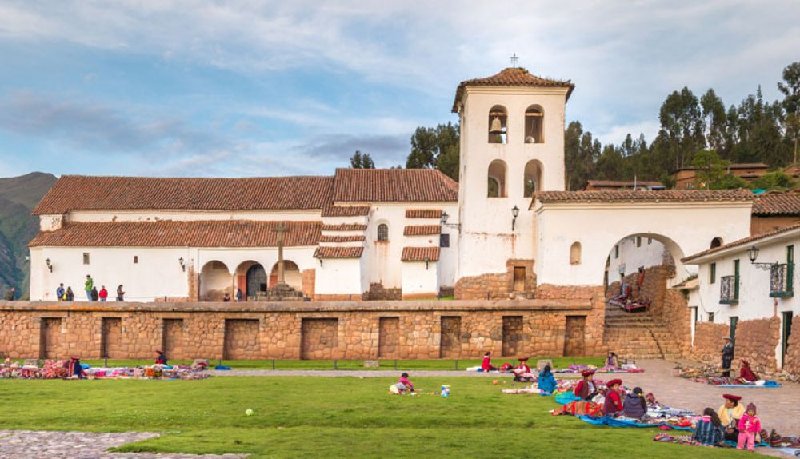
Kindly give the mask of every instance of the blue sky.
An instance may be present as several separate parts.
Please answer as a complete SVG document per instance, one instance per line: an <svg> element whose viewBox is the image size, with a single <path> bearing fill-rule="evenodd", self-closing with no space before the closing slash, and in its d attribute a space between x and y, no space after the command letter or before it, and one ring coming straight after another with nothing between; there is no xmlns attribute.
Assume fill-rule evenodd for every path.
<svg viewBox="0 0 800 459"><path fill-rule="evenodd" d="M521 1L375 2L263 1L24 1L4 0L0 10L0 176L13 176L36 170L63 174L174 176L250 176L331 174L335 167L343 167L356 149L371 153L380 168L404 163L413 129L457 120L450 110L455 89L461 80L492 75L508 65L512 52L520 57L519 64L542 76L572 80L577 86L568 104L567 121L577 120L605 142L620 142L628 132L653 138L658 129L657 110L667 94L686 85L698 95L713 87L727 105L737 104L760 85L769 100L780 97L775 86L784 67L800 58L800 2L794 1Z"/></svg>

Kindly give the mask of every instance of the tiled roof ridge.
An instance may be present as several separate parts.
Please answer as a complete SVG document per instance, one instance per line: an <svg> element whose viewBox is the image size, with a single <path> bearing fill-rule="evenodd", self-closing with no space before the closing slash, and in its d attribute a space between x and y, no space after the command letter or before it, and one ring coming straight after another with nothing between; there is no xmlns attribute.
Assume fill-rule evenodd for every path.
<svg viewBox="0 0 800 459"><path fill-rule="evenodd" d="M321 236L320 240L319 242L323 243L352 242L358 242L365 241L366 237L362 235L356 236Z"/></svg>
<svg viewBox="0 0 800 459"><path fill-rule="evenodd" d="M800 229L800 223L777 229L769 232L747 237L710 249L705 250L685 257L680 260L685 263L686 263L695 259L723 251L731 248L756 242L760 240L778 235L795 230Z"/></svg>
<svg viewBox="0 0 800 459"><path fill-rule="evenodd" d="M404 227L404 236L412 236L433 235L437 235L441 233L441 225L410 225Z"/></svg>
<svg viewBox="0 0 800 459"><path fill-rule="evenodd" d="M508 67L495 74L487 77L480 77L462 81L458 86L455 96L452 110L455 114L458 110L458 105L467 86L519 86L562 87L568 88L567 95L568 100L575 86L570 80L561 80L545 77L535 75L523 67Z"/></svg>
<svg viewBox="0 0 800 459"><path fill-rule="evenodd" d="M436 246L421 247L407 246L402 249L401 261L438 261L440 254L440 248Z"/></svg>
<svg viewBox="0 0 800 459"><path fill-rule="evenodd" d="M363 251L363 247L328 247L320 246L315 251L313 257L322 259L329 258L361 258Z"/></svg>
<svg viewBox="0 0 800 459"><path fill-rule="evenodd" d="M753 201L753 194L748 190L740 190L592 190L570 191L542 191L535 193L535 198L543 203L550 202L694 202L717 201Z"/></svg>
<svg viewBox="0 0 800 459"><path fill-rule="evenodd" d="M328 224L326 225L322 225L322 231L363 231L367 229L367 225L359 224L351 224L344 223L337 225L332 225Z"/></svg>
<svg viewBox="0 0 800 459"><path fill-rule="evenodd" d="M436 209L407 209L405 214L406 218L412 219L440 219L442 214L442 210Z"/></svg>
<svg viewBox="0 0 800 459"><path fill-rule="evenodd" d="M784 215L800 215L800 194L793 192L784 192L780 193L766 193L755 197L752 210L753 215L761 216Z"/></svg>

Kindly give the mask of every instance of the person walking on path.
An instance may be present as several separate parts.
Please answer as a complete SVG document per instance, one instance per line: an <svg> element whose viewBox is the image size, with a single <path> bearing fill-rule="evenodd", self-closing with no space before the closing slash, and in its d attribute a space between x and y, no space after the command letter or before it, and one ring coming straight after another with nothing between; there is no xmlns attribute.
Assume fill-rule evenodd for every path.
<svg viewBox="0 0 800 459"><path fill-rule="evenodd" d="M116 301L124 301L124 297L125 293L123 290L123 285L119 284L117 288L117 292Z"/></svg>
<svg viewBox="0 0 800 459"><path fill-rule="evenodd" d="M103 284L98 294L99 300L102 302L106 302L108 297L108 292Z"/></svg>
<svg viewBox="0 0 800 459"><path fill-rule="evenodd" d="M87 273L85 283L85 288L86 296L88 301L93 301L92 296L92 291L94 288L94 281L91 276Z"/></svg>
<svg viewBox="0 0 800 459"><path fill-rule="evenodd" d="M734 357L734 346L731 338L727 336L724 339L725 343L722 349L722 377L730 377L731 364Z"/></svg>
<svg viewBox="0 0 800 459"><path fill-rule="evenodd" d="M60 284L56 291L57 301L64 301L65 299L65 290L62 282Z"/></svg>

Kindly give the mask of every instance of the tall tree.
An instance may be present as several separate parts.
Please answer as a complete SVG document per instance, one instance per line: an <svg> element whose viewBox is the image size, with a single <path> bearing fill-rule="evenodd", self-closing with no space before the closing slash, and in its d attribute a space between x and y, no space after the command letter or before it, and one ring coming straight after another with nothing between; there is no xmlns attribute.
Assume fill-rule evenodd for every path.
<svg viewBox="0 0 800 459"><path fill-rule="evenodd" d="M361 153L360 150L356 150L352 157L350 158L350 162L351 168L358 169L374 169L375 167L374 162L371 157L369 153Z"/></svg>
<svg viewBox="0 0 800 459"><path fill-rule="evenodd" d="M706 147L716 151L723 157L727 157L726 142L727 115L723 102L716 94L713 89L710 89L701 97L700 102L706 135Z"/></svg>
<svg viewBox="0 0 800 459"><path fill-rule="evenodd" d="M778 87L785 97L781 105L786 112L786 127L787 135L793 139L793 163L798 163L798 140L800 137L800 62L795 62L784 68L782 73L783 81L778 83Z"/></svg>
<svg viewBox="0 0 800 459"><path fill-rule="evenodd" d="M406 168L435 168L457 181L458 179L459 151L459 126L448 123L438 125L434 128L426 127L418 127L411 138L411 151L407 158Z"/></svg>
<svg viewBox="0 0 800 459"><path fill-rule="evenodd" d="M676 170L691 163L692 155L705 146L704 127L701 110L697 98L686 86L680 92L675 91L667 97L660 109L659 118L662 127L659 135L664 137L666 151Z"/></svg>

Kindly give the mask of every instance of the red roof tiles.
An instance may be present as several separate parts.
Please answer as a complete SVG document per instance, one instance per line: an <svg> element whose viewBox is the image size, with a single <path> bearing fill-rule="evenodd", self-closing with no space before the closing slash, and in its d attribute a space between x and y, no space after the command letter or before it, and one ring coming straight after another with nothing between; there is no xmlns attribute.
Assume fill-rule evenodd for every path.
<svg viewBox="0 0 800 459"><path fill-rule="evenodd" d="M314 253L314 257L323 259L332 258L361 258L363 251L363 247L318 247Z"/></svg>
<svg viewBox="0 0 800 459"><path fill-rule="evenodd" d="M337 169L335 174L333 198L333 202L456 202L458 198L458 187L457 183L439 171L432 169Z"/></svg>
<svg viewBox="0 0 800 459"><path fill-rule="evenodd" d="M441 218L442 211L437 209L407 209L406 212L406 218L422 218L437 219Z"/></svg>
<svg viewBox="0 0 800 459"><path fill-rule="evenodd" d="M404 247L402 251L401 261L439 261L440 247Z"/></svg>
<svg viewBox="0 0 800 459"><path fill-rule="evenodd" d="M563 87L568 88L567 93L568 100L574 88L574 84L570 81L556 80L535 76L526 69L518 67L509 67L496 74L489 77L472 79L461 82L457 89L452 110L453 114L458 112L458 105L462 98L466 87L471 86L519 86L542 87Z"/></svg>
<svg viewBox="0 0 800 459"><path fill-rule="evenodd" d="M752 214L760 216L777 216L782 215L793 216L800 215L800 194L796 193L768 193L756 197L753 204Z"/></svg>
<svg viewBox="0 0 800 459"><path fill-rule="evenodd" d="M370 206L335 206L331 204L323 208L321 215L323 217L339 217L362 216L368 215L370 210Z"/></svg>
<svg viewBox="0 0 800 459"><path fill-rule="evenodd" d="M367 226L360 224L342 224L338 225L322 225L322 231L362 231L366 230Z"/></svg>
<svg viewBox="0 0 800 459"><path fill-rule="evenodd" d="M717 201L753 201L753 194L747 190L631 190L593 190L591 191L545 191L536 193L534 197L543 203L554 202L694 202Z"/></svg>
<svg viewBox="0 0 800 459"><path fill-rule="evenodd" d="M360 236L321 236L320 242L328 242L332 243L337 242L352 242L365 241L366 237L362 235Z"/></svg>
<svg viewBox="0 0 800 459"><path fill-rule="evenodd" d="M421 225L419 226L405 226L404 231L404 236L436 235L441 233L441 225Z"/></svg>
<svg viewBox="0 0 800 459"><path fill-rule="evenodd" d="M743 238L720 246L712 249L708 249L688 256L681 259L682 262L687 263L699 258L735 247L745 245L751 243L770 237L793 231L800 229L800 224L796 224L794 225L785 227L769 232Z"/></svg>
<svg viewBox="0 0 800 459"><path fill-rule="evenodd" d="M175 221L71 223L58 230L39 232L29 243L30 247L40 246L131 247L277 247L277 222L243 221L223 221L202 221L180 222ZM285 222L288 231L284 235L284 246L316 246L320 238L320 222Z"/></svg>
<svg viewBox="0 0 800 459"><path fill-rule="evenodd" d="M48 192L34 210L34 214L62 214L72 210L289 210L321 209L331 199L332 177L221 178L165 178L62 176Z"/></svg>

